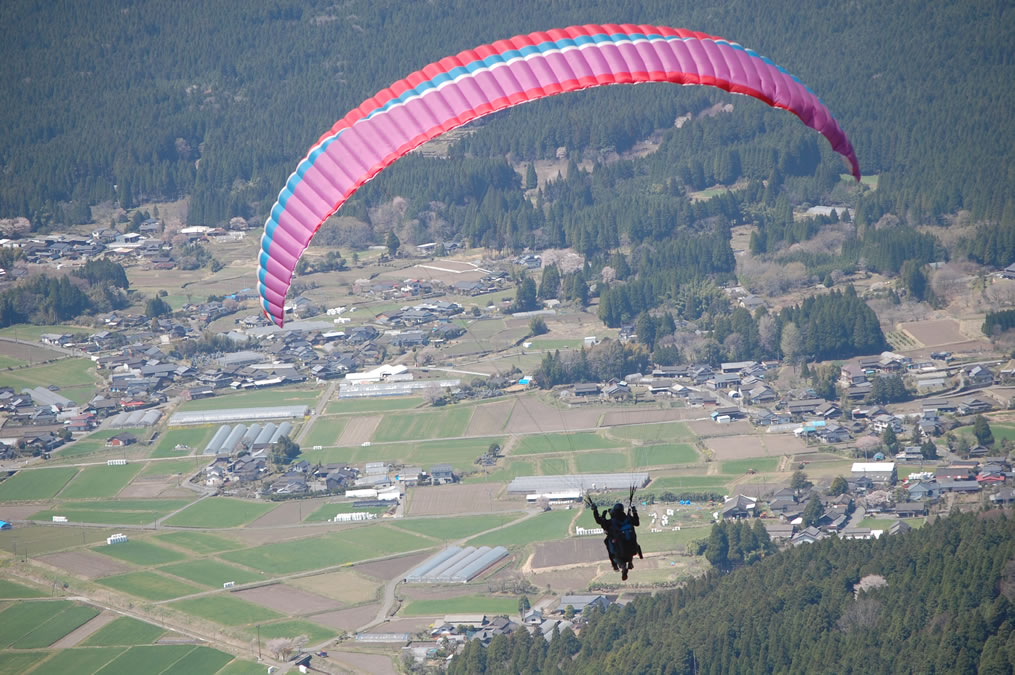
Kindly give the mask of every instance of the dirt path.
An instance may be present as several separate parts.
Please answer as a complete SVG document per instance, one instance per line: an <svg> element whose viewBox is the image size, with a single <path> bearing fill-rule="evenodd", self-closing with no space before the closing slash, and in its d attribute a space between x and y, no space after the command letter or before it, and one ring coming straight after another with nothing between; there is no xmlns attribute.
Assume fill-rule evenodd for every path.
<svg viewBox="0 0 1015 675"><path fill-rule="evenodd" d="M302 425L302 426L296 437L293 441L299 445L323 413L328 403L331 399L338 385L338 381L334 380L329 383L323 394L319 399L312 413L312 423Z"/></svg>
<svg viewBox="0 0 1015 675"><path fill-rule="evenodd" d="M91 620L69 633L49 647L52 649L61 648L70 648L75 646L109 623L118 618L116 614L103 612Z"/></svg>

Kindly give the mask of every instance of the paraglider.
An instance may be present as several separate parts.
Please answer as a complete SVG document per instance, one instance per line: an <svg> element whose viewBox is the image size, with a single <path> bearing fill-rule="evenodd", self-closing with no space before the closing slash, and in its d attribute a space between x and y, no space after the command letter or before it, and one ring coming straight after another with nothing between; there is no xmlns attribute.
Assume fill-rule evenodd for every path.
<svg viewBox="0 0 1015 675"><path fill-rule="evenodd" d="M609 559L614 570L622 572L622 580L627 581L629 570L633 569L633 559L636 554L642 560L643 554L637 539L636 527L640 526L640 519L636 507L633 502L634 488L632 487L628 502L630 506L626 512L622 503L616 503L609 512L600 513L597 504L586 494L586 503L592 508L594 518L606 534L604 541Z"/></svg>
<svg viewBox="0 0 1015 675"><path fill-rule="evenodd" d="M309 151L281 191L265 225L259 258L258 287L264 312L276 325L283 326L285 300L296 264L320 225L339 209L354 192L390 164L430 139L501 109L556 94L610 84L657 82L712 86L759 99L769 105L788 110L825 137L836 151L849 162L852 175L859 181L859 165L851 143L820 99L797 79L770 60L734 42L695 31L648 25L582 25L523 35L475 48L435 62L380 91L340 119Z"/></svg>

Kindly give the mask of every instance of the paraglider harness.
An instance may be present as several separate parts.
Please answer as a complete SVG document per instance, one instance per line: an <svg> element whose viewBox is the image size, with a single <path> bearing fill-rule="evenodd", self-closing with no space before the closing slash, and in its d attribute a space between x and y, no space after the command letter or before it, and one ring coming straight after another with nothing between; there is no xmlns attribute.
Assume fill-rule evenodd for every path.
<svg viewBox="0 0 1015 675"><path fill-rule="evenodd" d="M622 504L617 503L610 512L610 518L606 518L606 513L600 514L597 506L590 496L586 494L586 502L592 509L595 520L602 528L606 534L604 541L613 568L622 572L622 579L627 580L628 570L633 569L632 559L636 553L640 559L643 557L641 548L637 541L637 534L635 528L640 522L637 510L633 503L635 488L631 486L628 502L628 510L625 514Z"/></svg>

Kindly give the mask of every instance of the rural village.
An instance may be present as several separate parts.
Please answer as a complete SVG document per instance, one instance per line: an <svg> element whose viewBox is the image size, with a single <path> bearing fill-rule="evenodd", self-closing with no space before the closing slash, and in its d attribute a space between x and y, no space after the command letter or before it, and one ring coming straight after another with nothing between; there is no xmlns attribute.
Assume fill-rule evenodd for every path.
<svg viewBox="0 0 1015 675"><path fill-rule="evenodd" d="M139 611L180 633L183 623L165 619L166 609L212 622L219 638L236 647L278 616L274 658L302 663L351 643L350 659L371 659L396 647L416 664L455 653L456 645L526 628L548 639L566 627L580 631L583 614L703 571L700 547L712 522L750 519L777 545L794 546L830 537L862 539L896 534L954 510L1015 502L1010 454L1015 426L1004 426L1015 395L1015 364L946 317L902 327L896 349L839 364L834 399L824 398L798 377L786 388L786 363L749 361L650 366L612 379L540 388L532 373L547 353L639 342L634 324L608 330L589 312L550 299L534 310L512 311L518 278L545 270L545 254L481 259L455 242L435 257L433 243L395 252L376 247L352 270L342 261L346 295L335 305L312 284L290 298L287 326L278 330L258 312L245 276L235 275L198 298L202 282L175 294L173 310L149 315L128 308L95 315L89 323L28 333L6 328L0 342L9 361L0 383L0 458L8 479L0 485L0 544L30 580L56 579L76 593ZM0 240L21 254L0 285L42 268L75 269L91 259L111 260L158 283L178 266L178 251L201 245L217 253L250 238L241 220L232 229L187 227L165 234L162 221L150 217L126 234L114 229ZM588 493L617 500L629 487L638 489L648 569L625 588L602 573L602 533L579 506ZM903 382L912 395L900 403L873 403L872 393L887 377ZM242 626L201 605L215 599L253 607ZM358 600L327 592L323 586L353 574L365 589ZM488 592L504 597L487 611L468 611L478 604L454 600ZM389 541L373 549L362 537L376 523L386 523ZM726 295L753 311L766 302L737 286ZM324 542L308 556L280 552L303 547L305 536ZM403 600L436 609L405 615L396 610ZM581 265L574 252L548 255L554 263ZM988 417L1000 436L978 438Z"/></svg>

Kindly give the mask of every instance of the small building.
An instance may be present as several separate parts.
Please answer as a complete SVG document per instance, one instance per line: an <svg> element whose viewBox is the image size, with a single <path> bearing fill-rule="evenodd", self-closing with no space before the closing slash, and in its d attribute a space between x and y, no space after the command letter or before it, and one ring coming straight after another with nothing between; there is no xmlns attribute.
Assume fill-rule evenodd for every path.
<svg viewBox="0 0 1015 675"><path fill-rule="evenodd" d="M854 478L863 477L869 478L875 485L894 485L897 479L897 474L895 462L855 462L852 466L851 473Z"/></svg>
<svg viewBox="0 0 1015 675"><path fill-rule="evenodd" d="M567 607L571 607L577 615L590 608L597 608L601 611L605 611L611 603L610 599L606 596L601 594L582 594L578 595L565 595L561 597L557 610L562 613L566 611Z"/></svg>
<svg viewBox="0 0 1015 675"><path fill-rule="evenodd" d="M137 439L132 433L122 432L109 438L105 445L112 447L124 447L136 443Z"/></svg>
<svg viewBox="0 0 1015 675"><path fill-rule="evenodd" d="M106 538L107 545L111 545L121 543L125 543L128 541L128 537L124 534L120 533L116 533Z"/></svg>
<svg viewBox="0 0 1015 675"><path fill-rule="evenodd" d="M453 468L451 464L442 463L444 464L433 465L429 472L432 485L438 485L454 483L456 478L453 472Z"/></svg>

